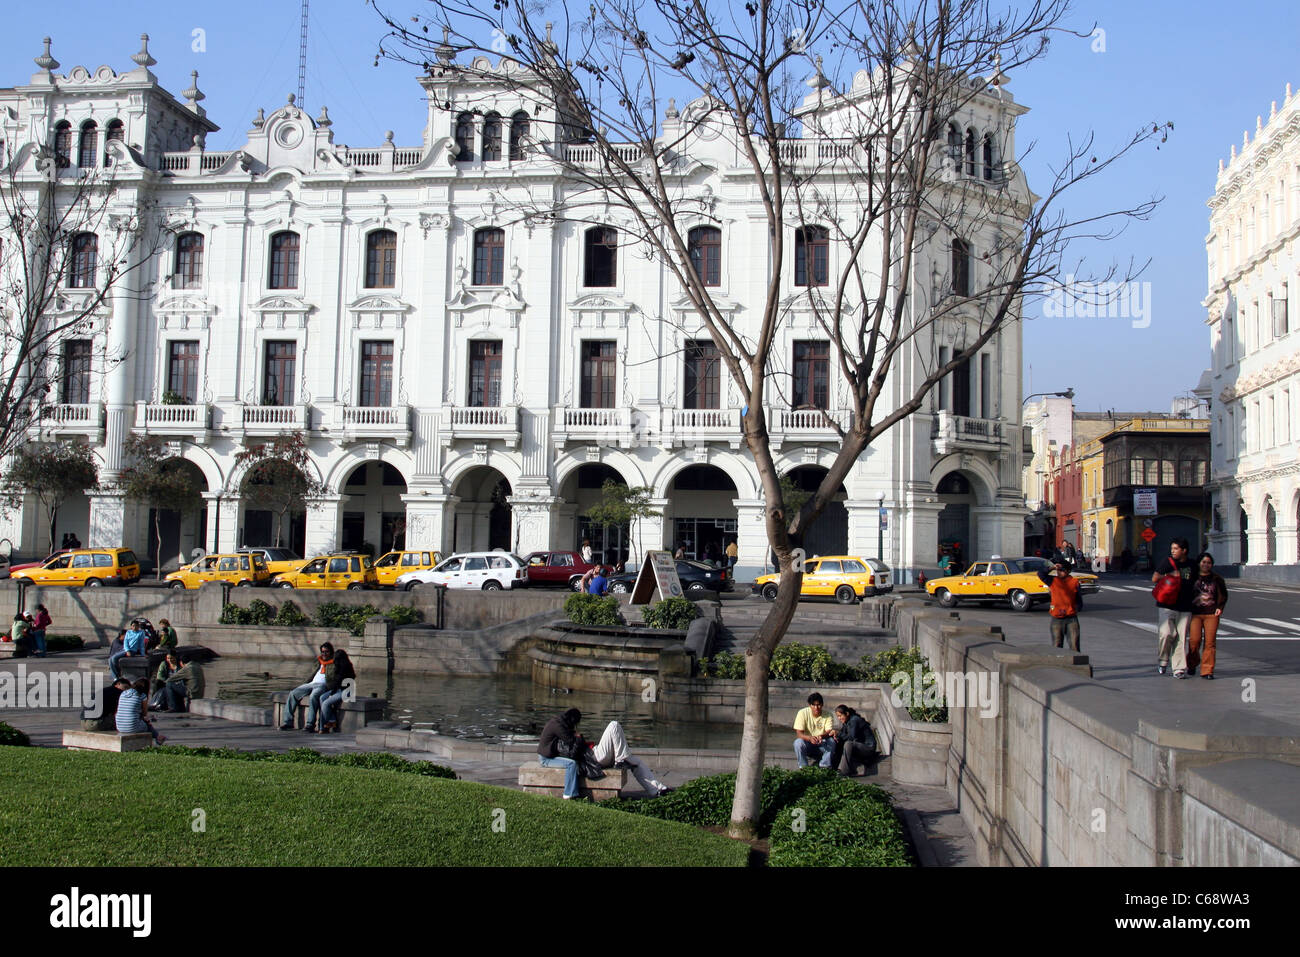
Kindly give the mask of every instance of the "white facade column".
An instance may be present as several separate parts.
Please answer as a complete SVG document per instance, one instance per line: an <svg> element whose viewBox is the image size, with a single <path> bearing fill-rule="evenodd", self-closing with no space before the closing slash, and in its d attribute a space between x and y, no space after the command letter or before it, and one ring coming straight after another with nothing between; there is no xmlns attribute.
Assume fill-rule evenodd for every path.
<svg viewBox="0 0 1300 957"><path fill-rule="evenodd" d="M765 572L774 571L769 561L770 545L765 524L765 503L761 500L734 499L732 503L737 511L737 533L738 555L736 574L738 581L750 581Z"/></svg>
<svg viewBox="0 0 1300 957"><path fill-rule="evenodd" d="M448 504L457 501L454 497L439 493L422 492L401 495L406 507L406 546L407 550L430 549L446 552L447 548L443 526L450 525L446 521Z"/></svg>
<svg viewBox="0 0 1300 957"><path fill-rule="evenodd" d="M229 552L233 551L241 544L240 525L240 516L241 500L239 496L227 493L219 498L217 510L219 516L215 539L210 539L210 550L214 551Z"/></svg>
<svg viewBox="0 0 1300 957"><path fill-rule="evenodd" d="M1247 528L1248 554L1248 565L1258 565L1267 563L1268 552L1267 547L1267 530L1262 528Z"/></svg>
<svg viewBox="0 0 1300 957"><path fill-rule="evenodd" d="M1275 528L1276 544L1277 549L1275 565L1293 565L1297 563L1297 525L1284 525L1278 524Z"/></svg>
<svg viewBox="0 0 1300 957"><path fill-rule="evenodd" d="M925 496L907 503L904 517L900 522L900 532L904 533L900 549L898 566L894 568L896 585L915 581L915 571L924 570L930 575L937 566L938 558L938 516L945 506L930 496ZM964 543L966 554L970 555L970 543Z"/></svg>
<svg viewBox="0 0 1300 957"><path fill-rule="evenodd" d="M337 549L343 501L343 495L324 495L307 503L304 552L306 557L332 552Z"/></svg>
<svg viewBox="0 0 1300 957"><path fill-rule="evenodd" d="M116 479L123 467L122 454L126 439L133 424L135 357L139 350L135 335L138 298L136 288L141 270L138 264L138 243L129 238L122 238L120 232L116 242L131 244L126 251L126 264L111 293L112 305L106 340L106 354L116 360L105 373L106 409L106 424L102 452L105 462L99 478L107 484ZM95 539L95 510L92 504L91 544L120 545L127 526L119 523L125 519L119 514L116 527L116 536L111 542ZM131 209L136 205L136 190L130 189L119 193L117 201ZM110 226L117 217L111 214L108 218ZM103 528L112 527L114 520L108 518L109 524Z"/></svg>
<svg viewBox="0 0 1300 957"><path fill-rule="evenodd" d="M206 511L206 520L204 540L208 552L216 552L221 550L219 546L222 497L220 492L206 492L201 493Z"/></svg>
<svg viewBox="0 0 1300 957"><path fill-rule="evenodd" d="M555 496L541 494L528 496L514 495L506 498L512 509L512 539L515 553L526 556L529 552L548 550L556 539L554 524L555 507L558 500Z"/></svg>
<svg viewBox="0 0 1300 957"><path fill-rule="evenodd" d="M121 493L110 491L87 492L90 503L90 520L87 547L115 547L123 545L125 532L128 527L133 527L134 509Z"/></svg>

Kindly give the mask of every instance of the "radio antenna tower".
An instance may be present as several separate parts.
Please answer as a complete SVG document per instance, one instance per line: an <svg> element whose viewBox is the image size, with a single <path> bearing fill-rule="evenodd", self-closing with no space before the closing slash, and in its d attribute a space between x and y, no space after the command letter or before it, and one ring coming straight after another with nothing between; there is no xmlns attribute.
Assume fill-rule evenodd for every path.
<svg viewBox="0 0 1300 957"><path fill-rule="evenodd" d="M300 40L298 71L297 106L301 109L305 109L305 86L307 55L308 21L309 0L302 0L301 7Z"/></svg>

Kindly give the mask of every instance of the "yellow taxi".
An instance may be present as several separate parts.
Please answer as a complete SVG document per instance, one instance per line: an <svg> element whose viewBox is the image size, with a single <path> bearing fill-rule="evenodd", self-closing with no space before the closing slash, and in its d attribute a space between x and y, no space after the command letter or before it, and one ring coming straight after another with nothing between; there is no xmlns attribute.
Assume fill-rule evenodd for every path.
<svg viewBox="0 0 1300 957"><path fill-rule="evenodd" d="M140 578L140 564L133 551L125 548L89 548L65 551L53 556L41 565L12 572L12 579L24 579L38 585L98 587L108 585L125 585L133 583Z"/></svg>
<svg viewBox="0 0 1300 957"><path fill-rule="evenodd" d="M852 556L841 555L837 556L819 556L805 560L800 597L832 597L841 604L850 604L861 598L892 590L892 576L887 566L875 560ZM770 601L776 598L780 577L778 572L757 577L751 591Z"/></svg>
<svg viewBox="0 0 1300 957"><path fill-rule="evenodd" d="M281 547L250 547L236 549L240 553L256 554L261 556L272 576L281 573L295 570L301 566L305 560L290 549Z"/></svg>
<svg viewBox="0 0 1300 957"><path fill-rule="evenodd" d="M430 570L442 561L441 553L434 550L414 550L410 551L390 551L375 561L373 566L380 586L394 587L398 576L409 572Z"/></svg>
<svg viewBox="0 0 1300 957"><path fill-rule="evenodd" d="M353 553L322 556L306 561L296 570L276 575L272 581L272 586L284 588L317 589L345 589L356 590L378 586L378 579L369 556Z"/></svg>
<svg viewBox="0 0 1300 957"><path fill-rule="evenodd" d="M202 557L191 564L167 575L165 579L169 587L195 589L208 582L223 581L239 586L251 586L269 582L272 576L266 562L260 554L248 552L229 554L215 554Z"/></svg>
<svg viewBox="0 0 1300 957"><path fill-rule="evenodd" d="M1052 567L1046 559L1036 557L1004 558L995 556L989 560L975 562L962 574L928 580L925 585L927 593L934 597L946 608L954 607L961 601L1008 602L1015 611L1028 612L1033 605L1050 602L1050 590L1036 574L1040 570L1047 571ZM1080 594L1093 594L1099 591L1097 575L1076 572L1073 576L1080 582Z"/></svg>

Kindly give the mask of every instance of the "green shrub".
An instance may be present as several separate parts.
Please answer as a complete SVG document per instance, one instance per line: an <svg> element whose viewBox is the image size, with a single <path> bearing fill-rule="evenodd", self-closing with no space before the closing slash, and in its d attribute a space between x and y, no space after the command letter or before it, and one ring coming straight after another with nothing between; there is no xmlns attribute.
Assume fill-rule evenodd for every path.
<svg viewBox="0 0 1300 957"><path fill-rule="evenodd" d="M644 609L643 618L646 626L651 628L685 630L693 620L699 617L699 611L695 603L684 597L671 597Z"/></svg>
<svg viewBox="0 0 1300 957"><path fill-rule="evenodd" d="M618 601L615 597L576 593L567 598L564 605L564 613L574 624L582 626L623 626L624 621L620 613Z"/></svg>
<svg viewBox="0 0 1300 957"><path fill-rule="evenodd" d="M885 791L840 778L833 769L807 768L795 771L771 767L763 768L758 835L770 838L770 866L828 866L832 865L909 866L913 863L900 824ZM722 774L694 779L668 795L648 800L619 800L604 802L603 807L701 827L726 827L730 820L736 774Z"/></svg>
<svg viewBox="0 0 1300 957"><path fill-rule="evenodd" d="M253 599L245 609L230 602L224 606L219 622L223 624L252 625L264 625L273 623L275 610L266 602L260 599Z"/></svg>
<svg viewBox="0 0 1300 957"><path fill-rule="evenodd" d="M274 625L285 626L298 626L306 624L312 619L302 612L294 602L286 601L279 608L273 620Z"/></svg>
<svg viewBox="0 0 1300 957"><path fill-rule="evenodd" d="M25 733L3 722L0 722L0 746L18 746L25 747L30 746L30 740Z"/></svg>
<svg viewBox="0 0 1300 957"><path fill-rule="evenodd" d="M772 656L769 668L769 676L774 679L822 682L838 680L841 669L834 661L825 647L817 645L806 645L798 643L785 643L777 647Z"/></svg>
<svg viewBox="0 0 1300 957"><path fill-rule="evenodd" d="M394 626L401 626L413 624L423 621L423 612L411 606L401 605L396 605L383 614Z"/></svg>
<svg viewBox="0 0 1300 957"><path fill-rule="evenodd" d="M322 627L344 628L355 637L363 636L366 622L370 618L380 616L380 611L370 604L354 607L341 605L336 602L326 602L319 607L316 614L316 623Z"/></svg>
<svg viewBox="0 0 1300 957"><path fill-rule="evenodd" d="M165 745L145 750L152 754L179 754L188 756L247 761L258 761L343 766L408 773L439 778L456 779L457 775L449 768L427 761L411 761L387 752L356 752L326 755L308 748L298 748L285 752L257 751L241 751L229 748L191 747L175 745Z"/></svg>
<svg viewBox="0 0 1300 957"><path fill-rule="evenodd" d="M46 635L45 640L47 651L79 650L84 648L85 642L79 635Z"/></svg>
<svg viewBox="0 0 1300 957"><path fill-rule="evenodd" d="M947 708L940 693L926 692L937 683L932 675L927 680L926 675L931 673L931 667L927 657L916 648L906 649L896 646L873 655L864 655L861 660L860 673L864 681L891 683L902 699L911 701L907 708L910 717L916 720L931 723L945 723L948 719ZM922 675L921 686L912 693L918 666ZM924 701L925 696L933 698L935 703L927 705Z"/></svg>
<svg viewBox="0 0 1300 957"><path fill-rule="evenodd" d="M701 663L702 672L708 677L713 677L723 679L743 679L746 673L745 662L745 656L724 651L711 658L703 659Z"/></svg>

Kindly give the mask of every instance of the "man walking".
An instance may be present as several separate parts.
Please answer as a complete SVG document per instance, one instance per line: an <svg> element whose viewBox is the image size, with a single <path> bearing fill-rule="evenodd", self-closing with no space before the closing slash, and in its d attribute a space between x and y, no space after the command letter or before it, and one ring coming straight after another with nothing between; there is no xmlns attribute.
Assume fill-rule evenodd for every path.
<svg viewBox="0 0 1300 957"><path fill-rule="evenodd" d="M1062 648L1067 637L1072 651L1080 652L1080 627L1077 615L1083 606L1078 579L1074 578L1068 565L1059 556L1050 571L1039 569L1037 575L1042 582L1049 587L1050 594L1051 636L1055 647Z"/></svg>
<svg viewBox="0 0 1300 957"><path fill-rule="evenodd" d="M1171 663L1175 677L1182 679L1187 677L1187 649L1194 597L1193 572L1188 556L1189 544L1186 538L1176 538L1171 544L1169 557L1162 560L1153 573L1152 582L1159 585L1165 577L1169 579L1163 592L1157 587L1157 608L1159 626L1158 673L1165 674Z"/></svg>

